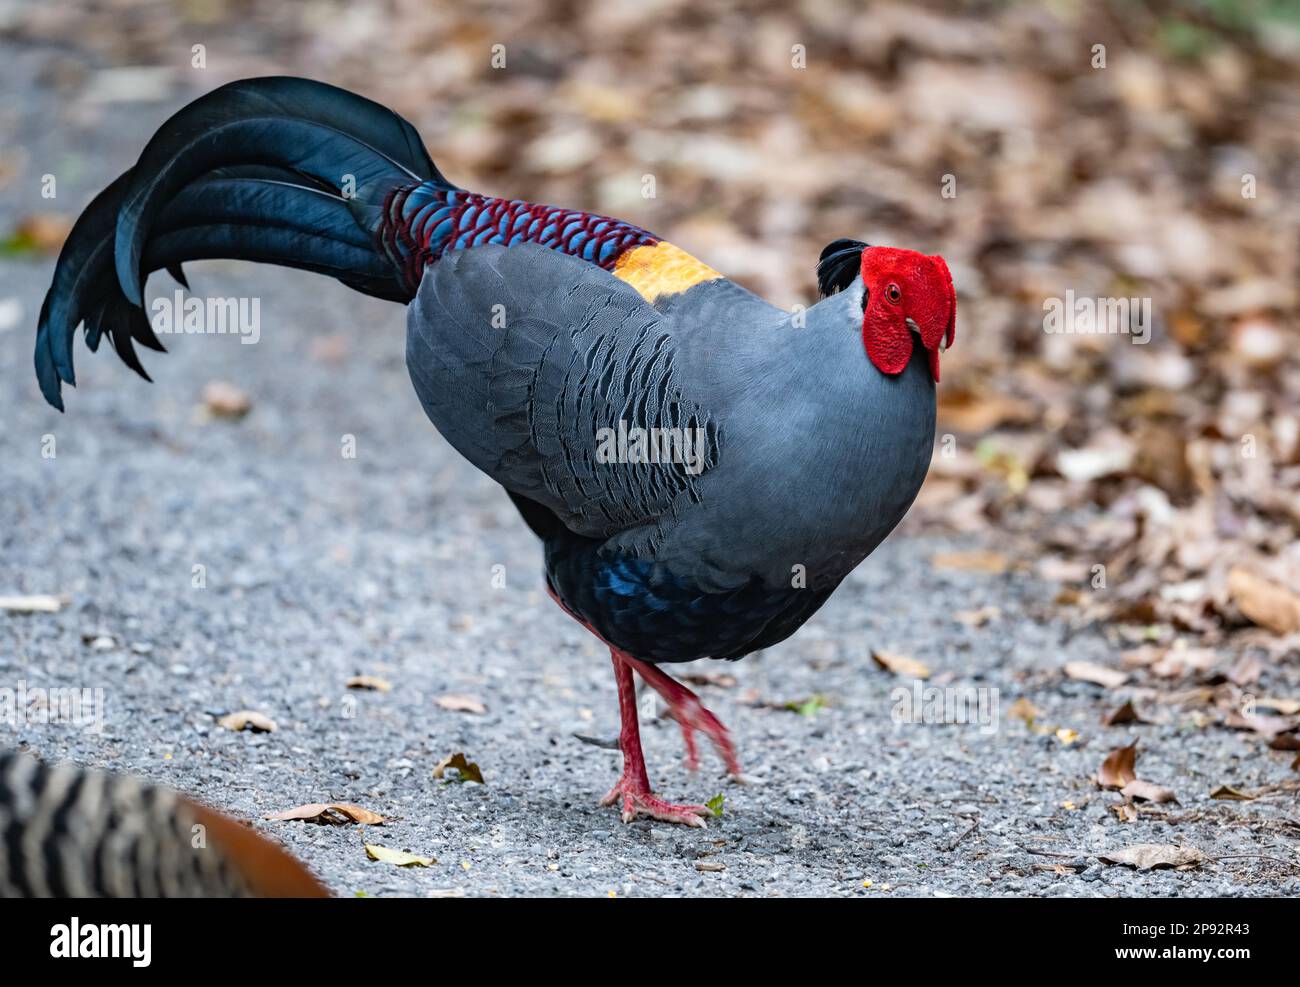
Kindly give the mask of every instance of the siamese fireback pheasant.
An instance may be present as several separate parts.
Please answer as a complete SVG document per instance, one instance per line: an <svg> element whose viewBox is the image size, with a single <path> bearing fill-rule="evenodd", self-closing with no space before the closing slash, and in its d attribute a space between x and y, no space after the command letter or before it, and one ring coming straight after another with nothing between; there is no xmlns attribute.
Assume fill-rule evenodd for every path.
<svg viewBox="0 0 1300 987"><path fill-rule="evenodd" d="M62 410L61 382L73 384L72 336L82 322L92 351L106 334L124 362L147 380L132 343L163 349L142 306L147 274L164 268L184 285L182 261L221 257L267 262L324 273L363 293L408 304L406 362L423 410L452 446L503 487L543 546L546 588L561 607L609 645L621 709L622 777L602 804L621 804L622 814L703 826L704 806L670 804L652 794L640 746L633 671L664 698L684 733L689 765L696 766L695 732L704 732L734 774L740 768L726 728L660 666L708 657L734 659L784 640L803 624L904 516L924 479L932 452L940 352L953 343L957 297L943 258L841 238L823 249L816 274L822 301L795 313L777 308L653 233L617 219L466 191L442 177L411 124L382 106L345 90L298 78L260 78L231 83L196 100L167 120L130 169L93 200L69 234L39 318L35 369L46 400Z"/></svg>

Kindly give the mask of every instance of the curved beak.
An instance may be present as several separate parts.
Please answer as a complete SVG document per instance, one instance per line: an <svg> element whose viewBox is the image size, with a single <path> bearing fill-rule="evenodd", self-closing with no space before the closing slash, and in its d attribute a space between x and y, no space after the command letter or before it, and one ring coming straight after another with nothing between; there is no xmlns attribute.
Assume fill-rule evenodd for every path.
<svg viewBox="0 0 1300 987"><path fill-rule="evenodd" d="M935 347L939 353L944 353L951 346L955 336L955 316L950 319L948 324ZM921 330L918 324L910 316L905 318L905 322L908 328L919 335L921 334Z"/></svg>
<svg viewBox="0 0 1300 987"><path fill-rule="evenodd" d="M954 318L950 317L949 323L942 332L933 348L925 346L933 378L937 384L940 380L940 354L944 353L951 344L954 334L953 322ZM905 323L907 328L918 335L925 345L925 335L912 317L905 317Z"/></svg>

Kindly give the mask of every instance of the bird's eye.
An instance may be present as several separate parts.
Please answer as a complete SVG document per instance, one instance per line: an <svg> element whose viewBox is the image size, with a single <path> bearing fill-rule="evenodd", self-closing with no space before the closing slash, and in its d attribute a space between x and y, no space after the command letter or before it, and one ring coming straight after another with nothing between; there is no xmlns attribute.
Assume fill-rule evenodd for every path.
<svg viewBox="0 0 1300 987"><path fill-rule="evenodd" d="M897 284L891 283L887 286L886 295L889 301L893 303L898 303L901 299L901 291Z"/></svg>

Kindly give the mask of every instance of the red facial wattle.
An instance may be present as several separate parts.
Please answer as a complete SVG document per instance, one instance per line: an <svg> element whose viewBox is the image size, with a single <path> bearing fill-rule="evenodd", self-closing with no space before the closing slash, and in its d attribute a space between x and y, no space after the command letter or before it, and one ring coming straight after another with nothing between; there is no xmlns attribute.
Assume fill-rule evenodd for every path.
<svg viewBox="0 0 1300 987"><path fill-rule="evenodd" d="M886 374L893 375L901 373L910 361L913 349L912 334L901 316L886 310L870 296L863 318L863 342L868 356L877 369Z"/></svg>
<svg viewBox="0 0 1300 987"><path fill-rule="evenodd" d="M939 354L954 342L955 334L956 298L951 275L944 259L908 250L884 247L869 247L862 252L861 271L866 291L862 329L864 346L873 365L883 373L896 376L906 368L913 351L913 331L920 336L935 382L940 380Z"/></svg>

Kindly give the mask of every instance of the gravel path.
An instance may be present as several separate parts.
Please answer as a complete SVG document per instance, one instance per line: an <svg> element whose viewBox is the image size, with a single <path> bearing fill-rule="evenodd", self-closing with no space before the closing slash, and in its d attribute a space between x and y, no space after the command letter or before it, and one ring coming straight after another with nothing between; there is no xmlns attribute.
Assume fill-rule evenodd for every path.
<svg viewBox="0 0 1300 987"><path fill-rule="evenodd" d="M64 417L42 404L30 370L33 323L53 265L46 258L0 262L0 313L24 313L0 326L0 594L68 594L60 613L0 616L0 686L104 688L103 733L59 725L0 725L0 744L148 776L251 818L309 801L354 801L390 818L371 829L263 822L342 895L1220 895L1300 893L1295 792L1236 803L1208 798L1220 783L1250 790L1287 781L1289 760L1244 735L1168 723L1102 728L1098 713L1116 703L1098 687L1062 678L1065 660L1115 661L1099 632L1070 635L1048 605L1056 589L1015 571L999 576L934 569L929 557L954 543L897 532L794 640L737 664L703 663L683 670L735 678L699 691L734 732L751 784L726 785L711 751L699 776L685 773L676 725L657 719L644 727L651 778L665 796L699 801L724 794L725 813L700 832L643 821L627 826L595 802L616 777L620 755L574 737L614 737L618 712L607 656L541 592L539 549L499 489L460 460L424 419L403 369L403 311L306 274L210 261L189 270L196 292L259 298L263 335L255 347L216 335L175 340L171 355L146 357L158 384L139 381L111 355L77 349L79 383ZM33 211L77 211L108 177L127 166L168 105L115 106L81 126L40 90L3 119L6 138L27 151L22 171L0 191L4 228ZM930 665L933 685L997 690L995 726L893 722L891 692L912 683L875 667L871 648L911 655ZM1141 738L1141 776L1173 787L1180 800L1122 824L1091 779L1107 750ZM1195 846L1210 859L1194 870L1139 872L1098 862L1096 853L1141 842ZM240 423L207 418L200 394L211 380L236 381L254 405ZM430 776L438 761L460 750L481 766L487 785L443 783ZM235 733L217 726L217 717L240 708L263 711L280 725L274 734ZM434 867L404 869L366 860L365 841L437 857ZM25 53L0 51L5 89L31 77ZM436 696L470 694L487 706L482 716L439 708ZM1003 615L980 629L963 626L951 614L990 605ZM1007 714L1020 696L1041 708L1044 733ZM344 683L358 673L389 679L391 692L348 691ZM38 198L39 174L65 174L56 204ZM56 457L42 458L45 435L55 436ZM341 455L346 436L355 436L356 458ZM206 587L194 587L194 566L205 566Z"/></svg>

